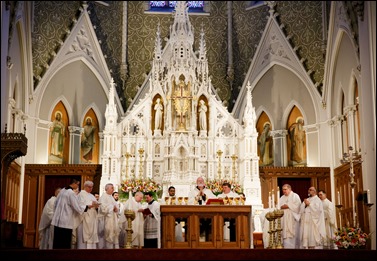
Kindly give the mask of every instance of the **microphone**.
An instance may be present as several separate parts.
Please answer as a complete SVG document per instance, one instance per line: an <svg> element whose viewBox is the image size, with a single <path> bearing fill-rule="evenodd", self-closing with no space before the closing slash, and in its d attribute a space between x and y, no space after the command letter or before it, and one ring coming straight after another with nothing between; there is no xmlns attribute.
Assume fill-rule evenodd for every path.
<svg viewBox="0 0 377 261"><path fill-rule="evenodd" d="M308 194L308 197L311 197L311 194Z"/></svg>

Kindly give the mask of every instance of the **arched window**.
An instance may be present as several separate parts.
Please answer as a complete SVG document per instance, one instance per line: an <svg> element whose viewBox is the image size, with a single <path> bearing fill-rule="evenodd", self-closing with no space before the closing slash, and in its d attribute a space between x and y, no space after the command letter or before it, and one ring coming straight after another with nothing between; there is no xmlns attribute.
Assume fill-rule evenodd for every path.
<svg viewBox="0 0 377 261"><path fill-rule="evenodd" d="M176 5L177 1L149 1L149 7L148 11L153 12L172 12L174 9ZM200 13L201 13L205 12L204 7L204 1L187 1L189 9L189 12Z"/></svg>

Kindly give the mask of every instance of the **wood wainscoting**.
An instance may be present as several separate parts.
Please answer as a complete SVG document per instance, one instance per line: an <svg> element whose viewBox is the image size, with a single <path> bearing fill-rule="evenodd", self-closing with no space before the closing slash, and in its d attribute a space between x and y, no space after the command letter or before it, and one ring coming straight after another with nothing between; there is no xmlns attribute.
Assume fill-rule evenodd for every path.
<svg viewBox="0 0 377 261"><path fill-rule="evenodd" d="M315 187L318 191L320 189L325 190L327 194L327 198L331 201L331 192L330 169L329 167L272 167L268 166L259 168L261 185L262 201L264 208L268 208L268 198L269 194L273 189L275 193L279 186L280 195L283 195L282 190L282 185L287 183L291 185L293 191L299 195L302 200L307 197L309 187L311 186ZM277 200L275 196L275 203L273 204L277 204Z"/></svg>
<svg viewBox="0 0 377 261"><path fill-rule="evenodd" d="M364 232L368 233L372 232L369 227L369 218L366 192L363 187L362 176L362 164L359 162L353 164L353 170L355 186L354 187L354 200L352 197L352 189L350 183L350 164L348 163L344 164L334 169L334 176L336 192L337 194L339 190L340 202L339 204L338 200L334 203L338 205L342 205L341 208L337 209L337 220L339 225L340 219L342 222L341 226L353 226L354 221L353 216L353 205L352 201L355 200L356 219L355 222L356 226L362 228Z"/></svg>
<svg viewBox="0 0 377 261"><path fill-rule="evenodd" d="M46 202L54 193L56 187L64 187L68 185L71 178L75 178L80 180L81 190L85 181L90 180L94 182L93 192L99 191L99 187L102 169L102 165L96 164L25 164L25 171L24 188L23 201L22 222L24 225L24 236L23 243L24 247L37 248L39 247L39 237L38 228L43 208Z"/></svg>

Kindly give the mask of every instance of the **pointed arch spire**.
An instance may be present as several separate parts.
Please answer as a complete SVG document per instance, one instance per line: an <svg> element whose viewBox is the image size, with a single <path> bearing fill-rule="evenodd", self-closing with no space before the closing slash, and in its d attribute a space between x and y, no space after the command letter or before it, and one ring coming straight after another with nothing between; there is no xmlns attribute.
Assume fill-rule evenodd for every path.
<svg viewBox="0 0 377 261"><path fill-rule="evenodd" d="M162 55L162 49L161 38L161 34L160 23L158 23L157 28L155 43L154 53L154 57L156 60L160 60Z"/></svg>
<svg viewBox="0 0 377 261"><path fill-rule="evenodd" d="M199 60L205 60L206 58L206 49L205 36L204 29L204 25L202 22L201 27L201 29L199 43Z"/></svg>
<svg viewBox="0 0 377 261"><path fill-rule="evenodd" d="M110 82L109 97L109 105L112 106L115 104L114 101L115 92L114 89L115 89L114 80L112 77Z"/></svg>

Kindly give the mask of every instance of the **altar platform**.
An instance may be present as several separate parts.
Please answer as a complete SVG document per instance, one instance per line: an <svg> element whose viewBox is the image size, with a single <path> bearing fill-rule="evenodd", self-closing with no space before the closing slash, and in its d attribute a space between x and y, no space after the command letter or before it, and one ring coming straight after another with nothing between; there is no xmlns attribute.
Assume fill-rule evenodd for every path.
<svg viewBox="0 0 377 261"><path fill-rule="evenodd" d="M318 260L375 260L376 256L376 250L326 250L284 249L125 249L103 250L98 249L92 250L42 250L21 248L23 249L0 249L1 256L17 260Z"/></svg>

